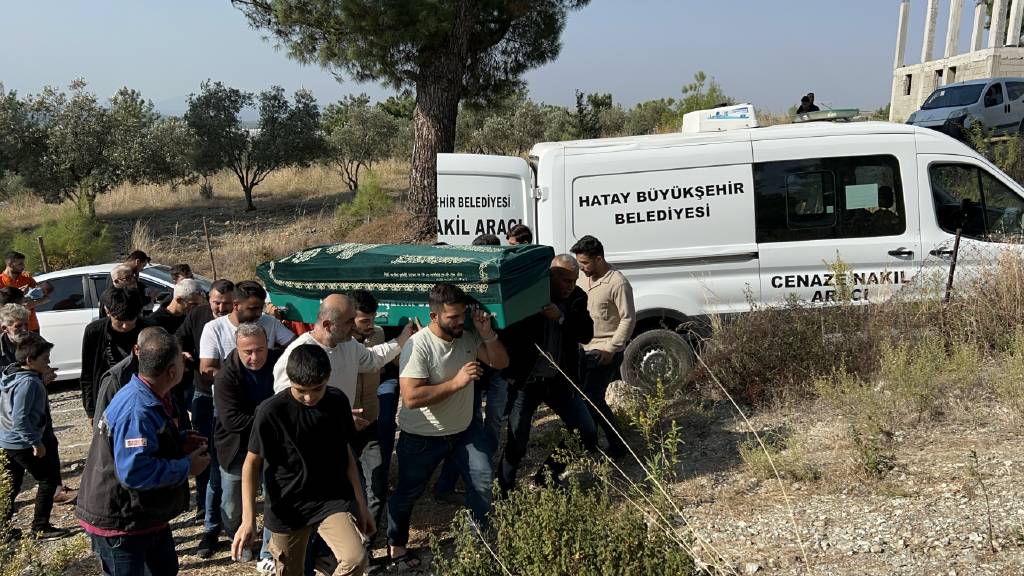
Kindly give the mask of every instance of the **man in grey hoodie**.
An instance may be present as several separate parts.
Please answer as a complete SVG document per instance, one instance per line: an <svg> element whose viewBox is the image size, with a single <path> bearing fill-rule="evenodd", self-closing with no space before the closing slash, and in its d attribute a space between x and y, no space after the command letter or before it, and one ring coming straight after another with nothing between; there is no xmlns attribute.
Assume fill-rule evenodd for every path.
<svg viewBox="0 0 1024 576"><path fill-rule="evenodd" d="M12 487L11 501L3 512L5 520L9 522L13 515L13 502L20 490L26 470L38 483L31 533L38 539L52 539L68 536L69 530L54 527L50 522L54 496L62 483L57 439L54 432L47 394L46 385L55 379L55 374L48 364L52 344L32 332L19 340L15 351L16 363L5 368L0 379L0 448L5 456L5 468L11 479Z"/></svg>

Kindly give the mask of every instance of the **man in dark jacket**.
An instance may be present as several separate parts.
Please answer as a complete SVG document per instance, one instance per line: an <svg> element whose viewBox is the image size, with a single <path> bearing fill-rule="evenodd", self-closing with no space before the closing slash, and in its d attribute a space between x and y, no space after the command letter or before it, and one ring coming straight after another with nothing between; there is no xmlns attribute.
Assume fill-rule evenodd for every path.
<svg viewBox="0 0 1024 576"><path fill-rule="evenodd" d="M129 383L139 369L138 358L139 349L149 338L158 333L169 334L162 327L152 326L143 329L139 334L138 343L134 346L131 354L116 364L104 374L100 381L95 412L100 415L106 410L116 393ZM172 392L176 410L181 420L179 428L184 429L192 428L188 419L188 405L181 402L174 392L180 389L180 383Z"/></svg>
<svg viewBox="0 0 1024 576"><path fill-rule="evenodd" d="M266 332L258 323L240 324L236 333L236 348L225 361L215 377L214 400L217 415L214 446L217 451L222 488L221 515L227 535L231 540L242 521L242 468L246 457L250 434L257 409L262 402L274 395L274 367L283 352L278 349L270 350ZM270 533L264 530L260 562L271 559L269 544ZM246 549L241 556L240 561L251 561L251 550Z"/></svg>
<svg viewBox="0 0 1024 576"><path fill-rule="evenodd" d="M145 573L158 576L178 574L178 562L169 522L188 508L188 477L202 471L209 463L205 440L193 433L180 431L178 420L169 392L182 379L183 363L179 345L173 336L159 330L139 348L139 373L115 396L106 410L98 415L100 422L94 435L84 469L76 514L82 527L90 536L93 549L101 561L103 573L110 576L133 576Z"/></svg>
<svg viewBox="0 0 1024 576"><path fill-rule="evenodd" d="M580 346L593 338L593 322L587 309L587 295L575 284L580 271L572 255L558 255L552 262L550 272L552 301L541 312L510 326L501 339L507 344L510 363L505 373L511 384L509 398L508 436L498 473L499 484L504 493L515 487L518 469L526 453L533 415L543 401L563 420L568 429L579 433L584 447L593 452L597 444L596 428L582 398L561 372L579 385L582 355ZM546 479L545 468L556 483L565 466L549 456L535 476L535 481L542 482ZM537 345L557 363L557 367L541 354Z"/></svg>
<svg viewBox="0 0 1024 576"><path fill-rule="evenodd" d="M200 338L206 325L216 318L232 313L234 301L234 283L225 279L220 279L212 284L209 296L209 305L196 307L187 313L184 321L176 333L186 359L186 370L181 387L192 388L193 393L190 397L193 428L205 437L210 438L214 432L214 419L213 394L210 384L198 378ZM221 493L219 475L209 469L196 478L196 497L197 509L194 523L199 524L205 523L207 532L219 528L221 522L219 510L221 505L219 498ZM208 490L212 483L215 489Z"/></svg>
<svg viewBox="0 0 1024 576"><path fill-rule="evenodd" d="M82 347L80 384L84 409L92 426L95 415L95 407L101 378L105 372L129 355L143 326L141 316L143 305L141 294L136 290L111 287L106 290L100 298L107 316L89 323L84 330Z"/></svg>

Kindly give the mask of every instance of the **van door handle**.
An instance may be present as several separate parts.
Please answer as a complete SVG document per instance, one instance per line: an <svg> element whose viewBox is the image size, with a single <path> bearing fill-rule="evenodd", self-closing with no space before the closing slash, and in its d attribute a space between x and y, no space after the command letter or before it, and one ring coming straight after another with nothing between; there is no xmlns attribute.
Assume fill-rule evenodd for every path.
<svg viewBox="0 0 1024 576"><path fill-rule="evenodd" d="M909 250L903 247L896 249L888 251L889 256L904 257L909 257L913 256L914 252L913 250Z"/></svg>
<svg viewBox="0 0 1024 576"><path fill-rule="evenodd" d="M935 256L952 256L954 250L948 249L934 249L929 252L930 255Z"/></svg>

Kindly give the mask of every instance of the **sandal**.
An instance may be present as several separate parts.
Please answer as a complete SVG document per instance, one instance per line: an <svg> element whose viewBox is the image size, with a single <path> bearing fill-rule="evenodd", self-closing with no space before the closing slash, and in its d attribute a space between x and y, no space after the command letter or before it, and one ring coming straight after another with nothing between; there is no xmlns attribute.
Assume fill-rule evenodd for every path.
<svg viewBox="0 0 1024 576"><path fill-rule="evenodd" d="M390 571L397 569L406 570L417 570L421 568L423 564L418 555L419 554L408 548L405 553L397 557L391 557L389 552L387 559L387 570Z"/></svg>

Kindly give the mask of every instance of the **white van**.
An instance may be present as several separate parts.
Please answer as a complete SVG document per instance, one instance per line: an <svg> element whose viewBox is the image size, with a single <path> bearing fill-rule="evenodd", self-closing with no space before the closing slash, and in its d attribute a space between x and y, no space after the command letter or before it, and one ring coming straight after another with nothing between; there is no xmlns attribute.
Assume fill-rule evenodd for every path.
<svg viewBox="0 0 1024 576"><path fill-rule="evenodd" d="M536 144L528 158L448 154L438 155L438 240L464 245L483 232L501 236L514 224L524 222L534 231L535 241L565 253L583 235L593 235L604 243L607 259L632 282L639 321L635 335L707 316L748 311L752 302L779 303L794 294L804 301L825 303L835 299L835 282L828 264L839 259L849 266L853 300L878 300L912 280L923 266L948 266L962 201L970 199L960 255L988 253L1023 232L1024 189L969 147L936 131L890 122L792 124L709 133L662 135ZM636 337L627 352L623 370L636 380L686 370L683 338L661 329L654 337Z"/></svg>

